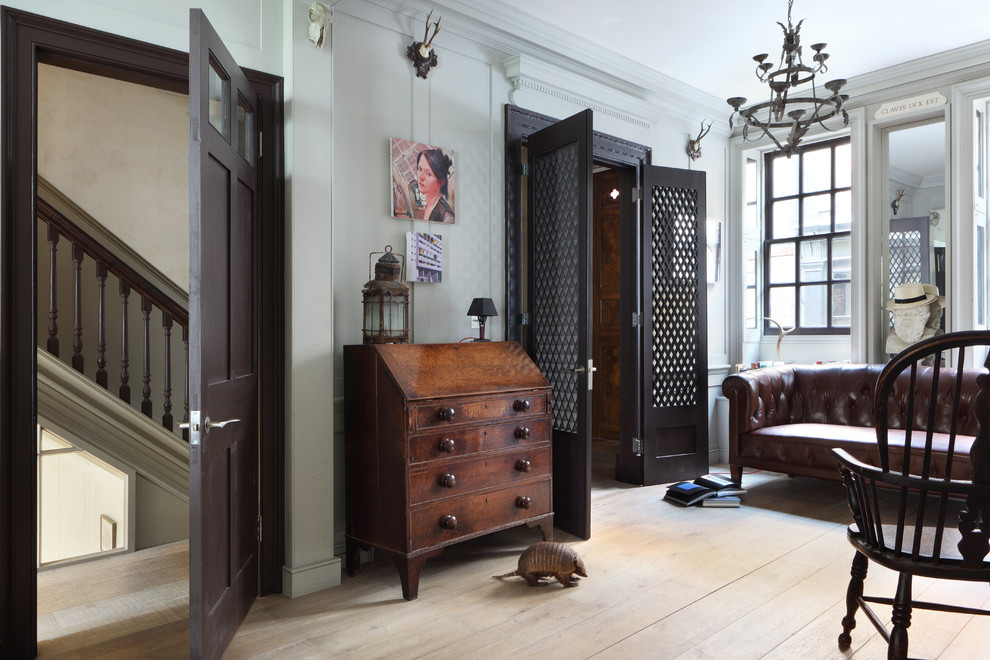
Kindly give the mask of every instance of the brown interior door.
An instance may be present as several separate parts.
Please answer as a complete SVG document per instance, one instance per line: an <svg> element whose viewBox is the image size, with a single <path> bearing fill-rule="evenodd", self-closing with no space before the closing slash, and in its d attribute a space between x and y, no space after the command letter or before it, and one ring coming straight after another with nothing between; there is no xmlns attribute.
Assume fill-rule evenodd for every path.
<svg viewBox="0 0 990 660"><path fill-rule="evenodd" d="M553 502L555 526L580 538L590 538L591 413L592 365L591 341L592 261L592 112L587 110L530 135L528 143L530 255L529 297L531 314L531 356L552 385L553 439Z"/></svg>
<svg viewBox="0 0 990 660"><path fill-rule="evenodd" d="M641 382L643 485L651 485L694 478L708 471L707 374L707 309L705 172L647 166L643 170L641 234L642 330L641 335L643 363Z"/></svg>
<svg viewBox="0 0 990 660"><path fill-rule="evenodd" d="M190 655L194 658L220 658L258 592L257 479L256 394L254 256L256 201L255 155L257 151L253 94L248 82L201 11L193 8L190 12L190 286L189 296L190 474Z"/></svg>

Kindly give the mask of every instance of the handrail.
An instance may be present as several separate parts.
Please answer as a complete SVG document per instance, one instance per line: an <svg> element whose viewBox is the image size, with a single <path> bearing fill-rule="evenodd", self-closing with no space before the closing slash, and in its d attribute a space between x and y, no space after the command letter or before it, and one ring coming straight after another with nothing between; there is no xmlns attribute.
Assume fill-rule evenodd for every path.
<svg viewBox="0 0 990 660"><path fill-rule="evenodd" d="M45 200L38 196L36 200L38 217L50 225L56 227L60 233L73 243L80 246L84 252L92 257L98 262L105 264L108 270L121 280L128 283L132 289L151 301L157 307L168 313L178 325L188 329L189 319L188 311L181 305L90 236Z"/></svg>

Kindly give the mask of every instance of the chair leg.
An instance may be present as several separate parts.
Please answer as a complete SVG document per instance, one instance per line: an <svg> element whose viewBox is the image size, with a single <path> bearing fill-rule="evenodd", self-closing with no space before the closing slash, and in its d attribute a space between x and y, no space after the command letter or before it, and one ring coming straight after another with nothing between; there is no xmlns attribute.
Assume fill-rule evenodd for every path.
<svg viewBox="0 0 990 660"><path fill-rule="evenodd" d="M895 597L892 610L892 620L893 627L890 635L888 651L888 660L903 660L907 657L908 645L908 630L911 621L912 605L912 575L907 573L900 573Z"/></svg>
<svg viewBox="0 0 990 660"><path fill-rule="evenodd" d="M847 588L846 603L846 614L842 620L843 631L838 638L838 645L840 650L847 651L851 645L851 637L850 632L856 627L855 615L859 607L859 599L862 595L864 582L868 572L868 560L866 556L856 551L850 571L851 578Z"/></svg>

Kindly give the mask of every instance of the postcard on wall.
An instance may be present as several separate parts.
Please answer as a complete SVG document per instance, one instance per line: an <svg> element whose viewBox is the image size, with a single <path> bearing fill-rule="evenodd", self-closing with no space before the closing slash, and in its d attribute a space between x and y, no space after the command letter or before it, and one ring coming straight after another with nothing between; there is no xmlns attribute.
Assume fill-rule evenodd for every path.
<svg viewBox="0 0 990 660"><path fill-rule="evenodd" d="M407 252L408 257L407 280L413 282L438 283L442 282L443 258L443 249L442 236L437 234L414 232L407 232Z"/></svg>
<svg viewBox="0 0 990 660"><path fill-rule="evenodd" d="M455 186L456 172L454 152L449 149L391 137L390 147L392 215L397 218L408 218L453 224L455 220Z"/></svg>

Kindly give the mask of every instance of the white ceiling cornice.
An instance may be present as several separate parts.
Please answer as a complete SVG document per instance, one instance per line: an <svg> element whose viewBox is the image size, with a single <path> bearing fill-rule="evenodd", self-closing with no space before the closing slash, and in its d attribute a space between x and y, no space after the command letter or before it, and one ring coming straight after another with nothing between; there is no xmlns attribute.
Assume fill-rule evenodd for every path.
<svg viewBox="0 0 990 660"><path fill-rule="evenodd" d="M423 24L429 11L443 17L443 29L510 57L524 54L562 70L616 91L644 104L656 106L661 114L679 114L683 107L693 122L700 111L726 127L720 129L727 134L727 118L730 110L725 101L628 58L590 42L579 43L572 34L548 23L534 21L531 17L499 3L476 3L463 0L440 0L432 2L421 0L363 0L409 19L412 24ZM346 11L347 3L342 2L336 7Z"/></svg>

